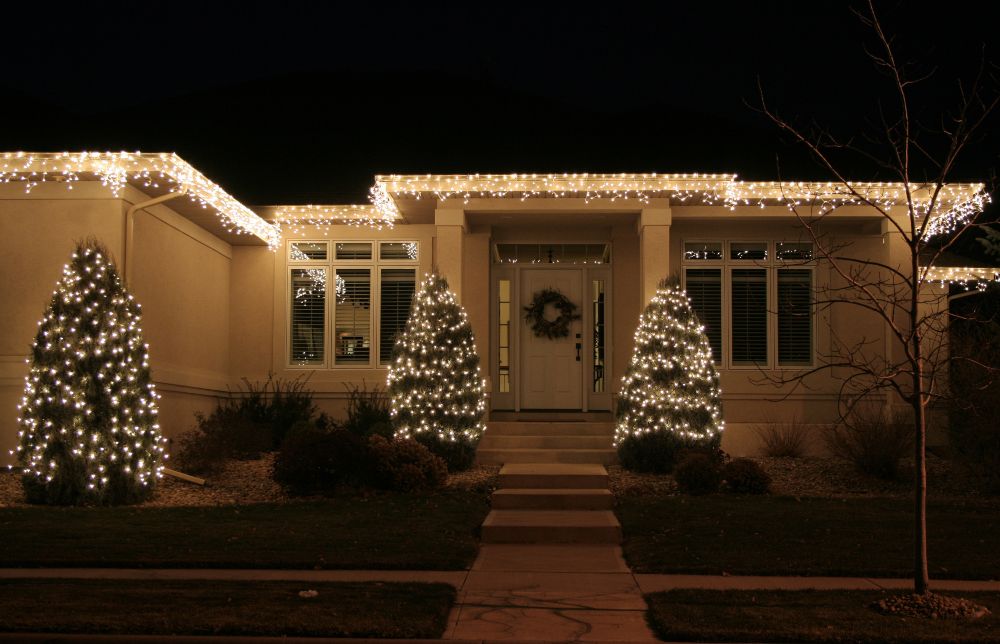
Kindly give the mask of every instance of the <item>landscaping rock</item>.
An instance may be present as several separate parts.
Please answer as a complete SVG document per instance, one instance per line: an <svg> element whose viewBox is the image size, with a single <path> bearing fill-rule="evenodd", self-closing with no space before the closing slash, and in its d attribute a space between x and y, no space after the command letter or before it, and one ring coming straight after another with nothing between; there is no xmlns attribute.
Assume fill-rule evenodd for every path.
<svg viewBox="0 0 1000 644"><path fill-rule="evenodd" d="M920 594L893 595L872 603L870 607L882 614L930 619L978 619L991 613L987 608L968 599L932 593Z"/></svg>

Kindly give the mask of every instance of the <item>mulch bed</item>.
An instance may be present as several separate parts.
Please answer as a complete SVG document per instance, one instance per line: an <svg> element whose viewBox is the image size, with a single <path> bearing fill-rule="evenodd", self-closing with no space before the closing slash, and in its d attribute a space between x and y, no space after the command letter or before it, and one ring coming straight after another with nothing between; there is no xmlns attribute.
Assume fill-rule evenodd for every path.
<svg viewBox="0 0 1000 644"><path fill-rule="evenodd" d="M838 459L813 457L807 458L788 458L758 457L752 459L760 464L772 480L772 493L776 495L799 497L909 497L912 493L913 467L912 460L902 462L899 481L885 481L862 474L851 463ZM928 453L927 461L929 494L938 497L956 497L983 496L975 478L961 465ZM641 474L625 470L619 466L612 466L608 468L611 492L617 497L680 494L671 475Z"/></svg>
<svg viewBox="0 0 1000 644"><path fill-rule="evenodd" d="M317 499L322 497L291 497L270 477L274 454L265 454L260 460L230 461L218 475L208 476L206 486L200 486L166 476L161 480L153 498L137 507L197 507L270 503L284 503ZM474 467L467 471L450 474L445 489L487 491L495 487L500 466L488 465ZM15 472L4 469L0 473L0 507L23 507L28 505L24 499L19 477Z"/></svg>

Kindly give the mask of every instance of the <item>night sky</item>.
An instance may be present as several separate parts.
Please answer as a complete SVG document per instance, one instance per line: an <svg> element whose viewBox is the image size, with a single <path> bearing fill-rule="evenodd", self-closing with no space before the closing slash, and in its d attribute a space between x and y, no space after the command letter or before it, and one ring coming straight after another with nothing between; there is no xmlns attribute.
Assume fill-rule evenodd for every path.
<svg viewBox="0 0 1000 644"><path fill-rule="evenodd" d="M887 110L896 106L863 50L877 44L846 3L799 2L606 4L562 3L542 7L476 2L448 4L221 2L194 4L154 2L104 3L26 3L4 8L6 65L0 79L0 149L175 151L248 204L362 202L375 173L585 171L734 172L747 179L828 178L759 113L758 79L772 107L799 123L818 122L843 135L860 135L877 115L879 99ZM950 2L930 13L922 3L880 3L878 7L905 60L921 61L934 75L914 91L917 116L926 119L954 101L958 76L972 73L982 57L1000 62L996 21L983 14L983 2ZM953 178L989 181L1000 164L997 119ZM847 166L858 179L896 179L851 160Z"/></svg>

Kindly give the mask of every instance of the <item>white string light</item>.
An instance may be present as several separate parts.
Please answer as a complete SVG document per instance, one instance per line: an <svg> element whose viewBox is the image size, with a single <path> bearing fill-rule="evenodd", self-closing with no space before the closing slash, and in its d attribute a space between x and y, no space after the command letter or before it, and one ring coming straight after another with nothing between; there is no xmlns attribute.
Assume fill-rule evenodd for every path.
<svg viewBox="0 0 1000 644"><path fill-rule="evenodd" d="M186 197L205 208L215 210L224 227L231 233L253 235L266 242L273 251L281 242L281 230L260 217L175 154L171 153L149 154L122 152L35 153L21 152L9 152L0 155L0 183L23 183L27 192L45 182L62 183L72 190L76 182L92 177L96 178L117 197L127 183L134 183L143 188L163 188L170 192L186 191Z"/></svg>

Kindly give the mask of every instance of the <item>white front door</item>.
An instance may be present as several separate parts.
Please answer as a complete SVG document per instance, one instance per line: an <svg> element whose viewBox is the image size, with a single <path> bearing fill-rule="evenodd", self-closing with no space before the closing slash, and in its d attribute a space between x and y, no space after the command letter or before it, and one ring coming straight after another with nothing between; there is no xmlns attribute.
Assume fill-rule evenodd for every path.
<svg viewBox="0 0 1000 644"><path fill-rule="evenodd" d="M574 321L570 324L568 337L559 338L537 337L524 317L524 307L530 305L536 293L547 288L556 289L577 306L577 312L582 316L584 312L583 289L584 270L580 269L535 269L523 268L520 274L520 313L521 361L520 378L521 386L520 409L548 409L577 410L582 409L583 397L582 369L583 318ZM559 315L558 310L547 306L546 318L552 320Z"/></svg>

